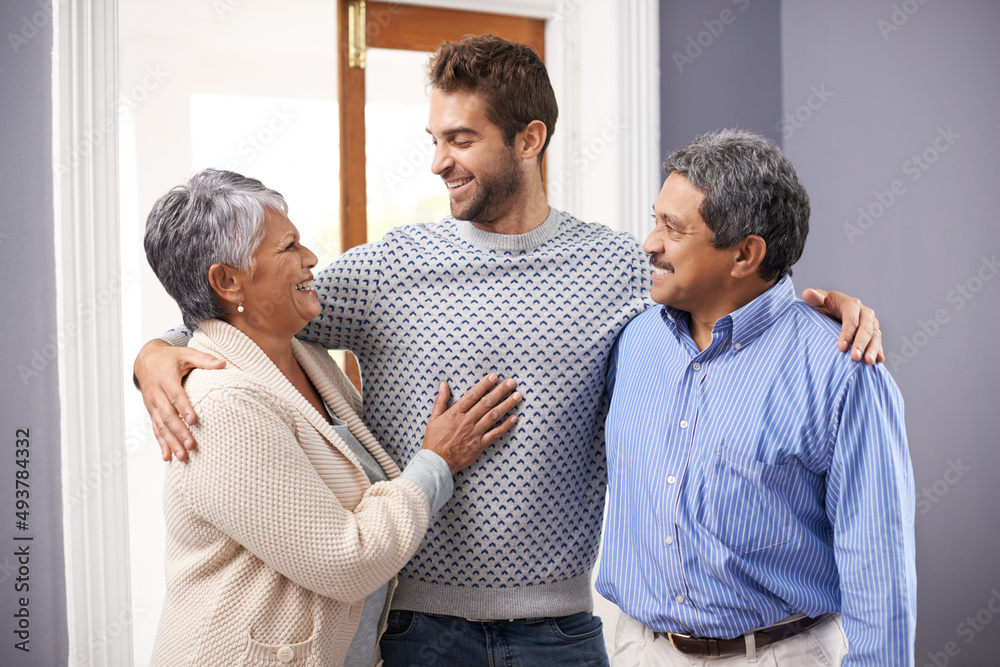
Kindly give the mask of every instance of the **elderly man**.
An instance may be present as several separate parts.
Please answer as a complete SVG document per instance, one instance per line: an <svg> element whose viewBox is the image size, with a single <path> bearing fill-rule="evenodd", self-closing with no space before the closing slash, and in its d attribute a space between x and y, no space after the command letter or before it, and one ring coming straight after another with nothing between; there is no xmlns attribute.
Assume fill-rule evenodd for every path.
<svg viewBox="0 0 1000 667"><path fill-rule="evenodd" d="M788 160L762 137L729 130L703 136L667 158L664 167L669 175L654 206L655 228L643 244L652 265L652 299L663 306L646 311L627 326L617 341L608 378L612 399L606 426L609 495L598 591L624 610L617 631L613 665L842 665L912 666L915 623L914 490L899 391L884 366L857 364L834 348L837 328L795 297L790 274L802 251L808 230L809 200Z"/></svg>
<svg viewBox="0 0 1000 667"><path fill-rule="evenodd" d="M592 615L591 577L600 537L606 476L602 428L605 371L612 344L626 322L649 306L647 260L635 238L548 207L540 164L556 123L557 104L544 64L530 47L493 36L473 36L442 44L427 66L431 87L428 130L436 146L432 168L448 188L453 216L439 222L395 228L378 242L352 249L318 275L316 285L323 312L299 336L332 349L350 349L358 358L364 378L364 420L386 450L403 466L419 451L425 418L441 380L461 390L489 372L517 379L525 402L516 427L455 479L455 494L436 517L423 545L402 572L381 646L386 665L607 665L601 622ZM179 383L180 369L213 363L197 353L149 348L136 361L136 372L166 457L194 443L178 416L195 419ZM828 312L845 315L843 348L854 335L858 306L841 295L828 299ZM876 330L860 327L854 353L873 363L881 342Z"/></svg>

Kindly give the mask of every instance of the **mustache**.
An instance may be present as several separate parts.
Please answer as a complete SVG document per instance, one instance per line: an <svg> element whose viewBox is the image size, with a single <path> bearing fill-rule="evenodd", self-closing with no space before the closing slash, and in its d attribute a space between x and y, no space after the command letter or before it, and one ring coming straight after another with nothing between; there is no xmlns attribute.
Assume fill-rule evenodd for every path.
<svg viewBox="0 0 1000 667"><path fill-rule="evenodd" d="M663 255L660 253L654 253L649 256L649 261L651 265L657 268L673 272L674 270L674 266L663 259Z"/></svg>

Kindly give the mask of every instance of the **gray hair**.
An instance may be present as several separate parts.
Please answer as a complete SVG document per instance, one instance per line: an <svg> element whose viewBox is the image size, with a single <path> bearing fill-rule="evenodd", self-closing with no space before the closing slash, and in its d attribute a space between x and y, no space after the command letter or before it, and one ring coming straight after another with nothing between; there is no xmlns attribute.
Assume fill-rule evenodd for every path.
<svg viewBox="0 0 1000 667"><path fill-rule="evenodd" d="M185 326L193 330L201 320L224 317L226 313L209 282L209 269L214 263L226 264L242 271L253 271L253 256L263 237L266 208L287 215L287 204L279 193L266 187L259 181L233 172L205 169L192 176L185 184L173 188L156 202L147 219L144 244L148 262L162 285L180 307Z"/></svg>
<svg viewBox="0 0 1000 667"><path fill-rule="evenodd" d="M663 164L664 172L684 175L695 187L707 195L698 211L713 233L711 241L714 248L729 248L750 235L760 235L768 247L760 268L761 277L770 281L792 273L791 268L801 256L808 231L810 208L808 196L791 163L778 148L759 135L737 130L724 130L702 135L684 148L669 155Z"/></svg>

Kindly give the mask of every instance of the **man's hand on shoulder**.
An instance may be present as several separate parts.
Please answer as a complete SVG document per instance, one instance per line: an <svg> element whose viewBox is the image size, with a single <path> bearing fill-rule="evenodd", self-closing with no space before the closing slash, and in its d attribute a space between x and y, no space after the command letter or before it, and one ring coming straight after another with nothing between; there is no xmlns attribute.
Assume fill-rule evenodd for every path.
<svg viewBox="0 0 1000 667"><path fill-rule="evenodd" d="M164 341L158 339L148 342L142 347L134 363L134 374L142 393L143 401L152 421L155 436L160 446L163 460L168 462L173 454L179 461L187 460L187 452L195 448L195 441L189 429L198 419L182 386L183 377L194 368L211 369L225 368L225 362L205 353L184 347L174 347Z"/></svg>
<svg viewBox="0 0 1000 667"><path fill-rule="evenodd" d="M882 336L874 310L866 306L858 299L838 291L814 289L806 289L801 296L805 302L822 313L842 323L842 328L837 347L846 352L850 346L852 359L870 364L884 361L882 342Z"/></svg>

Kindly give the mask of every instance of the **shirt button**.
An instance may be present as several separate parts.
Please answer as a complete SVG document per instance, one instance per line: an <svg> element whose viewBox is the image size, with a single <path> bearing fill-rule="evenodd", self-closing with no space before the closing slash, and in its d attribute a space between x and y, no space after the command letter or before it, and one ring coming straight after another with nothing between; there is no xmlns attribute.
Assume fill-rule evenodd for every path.
<svg viewBox="0 0 1000 667"><path fill-rule="evenodd" d="M682 595L678 595L674 598L678 604L683 604L685 600L685 599Z"/></svg>
<svg viewBox="0 0 1000 667"><path fill-rule="evenodd" d="M692 366L693 370L698 371L701 369L701 364L697 362L694 362Z"/></svg>
<svg viewBox="0 0 1000 667"><path fill-rule="evenodd" d="M739 343L735 343L733 347L734 347L735 350L737 350L741 349L741 344Z"/></svg>
<svg viewBox="0 0 1000 667"><path fill-rule="evenodd" d="M673 543L673 539L671 536L667 536L665 539L665 543L669 545Z"/></svg>
<svg viewBox="0 0 1000 667"><path fill-rule="evenodd" d="M679 426L683 429L683 428L687 428L688 424L687 420L682 420L679 422Z"/></svg>
<svg viewBox="0 0 1000 667"><path fill-rule="evenodd" d="M667 482L670 484L674 484L676 480L676 478L672 475L671 475L667 477Z"/></svg>
<svg viewBox="0 0 1000 667"><path fill-rule="evenodd" d="M294 656L293 650L288 646L283 646L276 651L276 656L279 661L283 663L287 663L291 662Z"/></svg>

